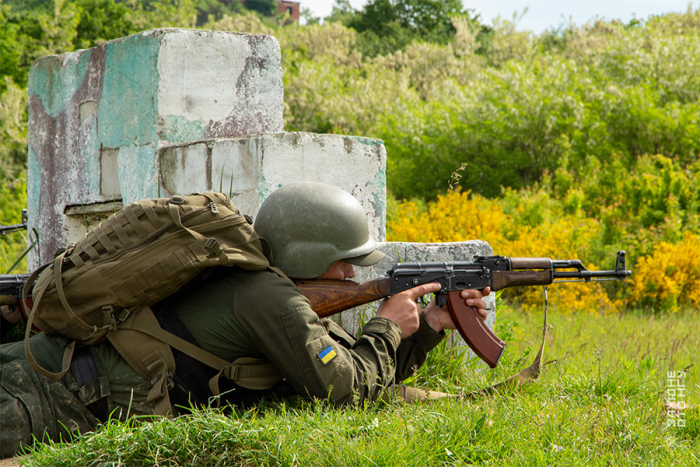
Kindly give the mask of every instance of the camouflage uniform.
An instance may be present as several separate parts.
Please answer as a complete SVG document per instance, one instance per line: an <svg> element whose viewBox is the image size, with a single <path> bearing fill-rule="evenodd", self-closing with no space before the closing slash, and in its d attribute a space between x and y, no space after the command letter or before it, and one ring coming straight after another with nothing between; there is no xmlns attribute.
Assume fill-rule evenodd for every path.
<svg viewBox="0 0 700 467"><path fill-rule="evenodd" d="M376 399L393 379L402 380L425 361L427 353L441 341L443 334L434 332L422 318L419 331L402 341L398 324L384 318L374 318L365 325L359 338L355 339L330 320L319 320L307 300L293 283L270 271L251 272L233 268L224 268L178 298L173 310L203 348L228 362L244 356L269 359L299 394L308 398L329 398L333 403L340 404ZM153 407L145 400L151 385L131 368L108 342L85 348L94 358L97 368L96 378L82 387L76 381L75 369L57 382L35 373L24 358L23 342L0 345L0 456L10 456L22 445L32 444L32 437L57 440L68 431L92 431L104 414L114 411L113 417L123 419L130 415L152 414ZM37 361L51 371L59 371L67 340L40 334L32 338L32 348ZM97 418L90 410L97 404L103 404Z"/></svg>
<svg viewBox="0 0 700 467"><path fill-rule="evenodd" d="M145 400L151 385L137 375L109 343L84 348L75 353L88 352L93 356L96 372L94 379L80 385L76 379L75 371L70 371L57 382L35 372L24 357L24 342L15 342L0 346L0 457L12 456L22 445L31 445L34 438L41 441L67 439L67 434L83 433L94 430L100 421L105 421L111 412L114 418L125 420L129 414L140 415L152 414L152 407ZM68 340L60 337L51 337L41 333L31 339L32 352L39 363L50 371L57 372L61 370L61 360Z"/></svg>

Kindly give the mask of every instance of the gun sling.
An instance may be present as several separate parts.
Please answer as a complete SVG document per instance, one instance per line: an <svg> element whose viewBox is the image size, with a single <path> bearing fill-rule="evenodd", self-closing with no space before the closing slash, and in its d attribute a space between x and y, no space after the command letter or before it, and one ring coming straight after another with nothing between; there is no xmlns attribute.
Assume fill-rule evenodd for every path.
<svg viewBox="0 0 700 467"><path fill-rule="evenodd" d="M171 348L175 359L176 370L173 380L174 385L170 390L170 400L177 415L187 413L191 406L206 407L210 405L214 396L207 382L217 375L217 371L212 367L175 348ZM246 407L259 403L263 398L275 396L280 397L287 397L297 394L290 384L284 381L267 390L254 390L235 387L226 378L219 381L220 393L219 399L226 405ZM169 311L171 297L151 307L162 329L198 347L199 344L175 313ZM274 377L279 374L275 368L271 373ZM267 376L269 372L265 370L263 376Z"/></svg>

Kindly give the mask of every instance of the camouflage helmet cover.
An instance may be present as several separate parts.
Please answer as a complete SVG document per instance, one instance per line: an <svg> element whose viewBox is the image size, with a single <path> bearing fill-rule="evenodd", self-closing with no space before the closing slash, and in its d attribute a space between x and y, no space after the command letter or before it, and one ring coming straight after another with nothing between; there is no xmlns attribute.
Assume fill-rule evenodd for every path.
<svg viewBox="0 0 700 467"><path fill-rule="evenodd" d="M385 255L376 249L376 242L369 237L368 225L364 209L354 197L340 188L322 183L305 182L286 185L276 190L265 200L257 215L254 227L258 234L270 243L273 256L273 264L291 277L300 278L314 278L323 275L334 262L341 259L355 265L368 266L376 263Z"/></svg>

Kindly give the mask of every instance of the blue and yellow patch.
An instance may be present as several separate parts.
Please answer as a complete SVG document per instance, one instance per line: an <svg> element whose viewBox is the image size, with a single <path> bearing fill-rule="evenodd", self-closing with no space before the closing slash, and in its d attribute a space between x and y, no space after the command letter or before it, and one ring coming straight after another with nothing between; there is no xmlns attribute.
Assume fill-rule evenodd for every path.
<svg viewBox="0 0 700 467"><path fill-rule="evenodd" d="M337 355L333 349L330 345L327 347L318 354L318 356L322 363L325 364L329 363L332 359L336 357Z"/></svg>

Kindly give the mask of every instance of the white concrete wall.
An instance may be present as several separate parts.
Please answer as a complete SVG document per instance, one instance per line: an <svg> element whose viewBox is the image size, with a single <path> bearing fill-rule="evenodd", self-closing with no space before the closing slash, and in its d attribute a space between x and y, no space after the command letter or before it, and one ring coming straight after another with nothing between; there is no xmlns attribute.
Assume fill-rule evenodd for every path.
<svg viewBox="0 0 700 467"><path fill-rule="evenodd" d="M236 139L220 139L177 144L163 144L158 151L158 166L162 196L207 191L220 191L231 194L232 200L241 211L254 217L263 201L274 189L290 183L305 181L323 182L340 187L355 196L366 210L372 238L384 242L386 234L385 222L386 218L386 150L381 140L326 134L296 133L271 133Z"/></svg>
<svg viewBox="0 0 700 467"><path fill-rule="evenodd" d="M40 58L31 68L29 82L28 206L30 228L37 228L41 247L41 259L33 251L29 261L30 270L51 259L56 249L76 240L73 233L81 230L84 219L72 217L66 212L86 209L109 211L114 201L132 202L139 199L158 197L159 175L156 170L156 150L162 142L177 143L211 138L234 137L283 130L283 88L279 42L272 36L178 29L158 29L107 42L88 50Z"/></svg>

